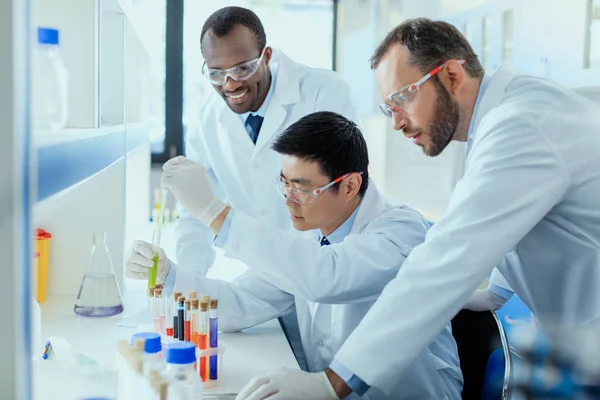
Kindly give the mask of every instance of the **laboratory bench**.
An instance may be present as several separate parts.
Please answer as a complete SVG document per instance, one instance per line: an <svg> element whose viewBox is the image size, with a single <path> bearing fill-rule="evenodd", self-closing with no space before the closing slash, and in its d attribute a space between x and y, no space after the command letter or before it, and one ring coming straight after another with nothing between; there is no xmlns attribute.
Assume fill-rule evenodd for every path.
<svg viewBox="0 0 600 400"><path fill-rule="evenodd" d="M151 325L138 324L140 312L144 310L146 303L144 292L128 292L124 297L125 312L117 316L106 318L88 318L77 316L73 311L74 299L66 296L49 298L42 306L42 337L44 342L39 344L40 352L34 355L33 367L35 400L80 400L90 397L105 396L115 398L116 376L112 370L118 340L128 340L133 333L151 329ZM236 393L254 376L268 373L282 366L298 368L298 364L276 319L238 333L220 333L219 342L225 349L223 364L218 386L206 391L212 393ZM110 372L86 376L67 367L51 352L47 360L42 359L43 344L51 336L64 337L76 348L95 360Z"/></svg>
<svg viewBox="0 0 600 400"><path fill-rule="evenodd" d="M115 397L116 377L115 372L88 376L66 368L52 352L47 360L42 360L43 345L49 337L54 336L66 339L76 348L94 359L102 366L112 369L118 340L129 340L132 333L153 330L145 311L147 307L147 300L145 292L146 282L126 279L123 297L124 312L117 316L105 318L87 318L76 315L73 311L76 296L51 296L41 305L42 313L42 341L39 345L39 354L34 354L33 368L34 374L34 400L80 400L95 396ZM277 320L273 320L237 333L219 333L219 343L225 350L218 386L204 390L208 393L237 393L252 377L271 372L281 367L299 368L295 358ZM222 251L218 250L215 265L208 271L208 277L230 281L246 269L242 263L225 257ZM173 225L169 225L163 232L163 247L169 256L175 253Z"/></svg>

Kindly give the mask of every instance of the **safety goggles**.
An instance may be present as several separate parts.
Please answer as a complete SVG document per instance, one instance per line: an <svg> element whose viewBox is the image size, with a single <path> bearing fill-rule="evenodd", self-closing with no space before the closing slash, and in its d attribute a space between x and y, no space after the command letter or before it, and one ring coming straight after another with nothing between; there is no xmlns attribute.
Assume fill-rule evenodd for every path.
<svg viewBox="0 0 600 400"><path fill-rule="evenodd" d="M282 197L300 205L305 206L313 201L326 190L332 186L340 182L347 177L351 175L351 172L341 176L324 186L312 189L304 189L292 187L290 182L280 175L276 180L275 183L277 190ZM358 173L362 175L362 171Z"/></svg>
<svg viewBox="0 0 600 400"><path fill-rule="evenodd" d="M418 81L412 84L410 84L395 92L389 95L386 102L379 105L380 109L387 117L391 118L395 115L399 115L408 110L415 100L422 84L441 71L445 67L447 63L440 65L424 76ZM457 60L461 65L465 63L465 60Z"/></svg>
<svg viewBox="0 0 600 400"><path fill-rule="evenodd" d="M262 51L259 57L246 62L244 62L228 69L215 69L206 67L206 62L204 62L202 69L202 73L206 76L213 85L221 86L225 84L228 78L230 78L235 81L245 81L254 75L257 71L261 63L267 47L265 47Z"/></svg>

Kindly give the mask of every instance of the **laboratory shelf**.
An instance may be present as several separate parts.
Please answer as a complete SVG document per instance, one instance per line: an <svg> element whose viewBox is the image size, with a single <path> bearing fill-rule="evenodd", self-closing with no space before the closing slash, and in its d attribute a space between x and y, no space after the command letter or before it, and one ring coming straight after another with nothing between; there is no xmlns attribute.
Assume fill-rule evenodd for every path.
<svg viewBox="0 0 600 400"><path fill-rule="evenodd" d="M36 132L34 143L37 155L37 201L41 201L94 175L116 162L141 145L148 142L148 125L137 125L117 126L94 129L69 129L58 132Z"/></svg>

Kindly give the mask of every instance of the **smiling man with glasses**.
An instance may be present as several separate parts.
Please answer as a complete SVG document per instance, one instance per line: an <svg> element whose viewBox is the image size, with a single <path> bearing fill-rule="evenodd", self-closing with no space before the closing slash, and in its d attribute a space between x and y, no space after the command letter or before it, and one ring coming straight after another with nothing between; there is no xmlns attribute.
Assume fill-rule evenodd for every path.
<svg viewBox="0 0 600 400"><path fill-rule="evenodd" d="M321 112L306 116L286 129L273 143L273 150L282 155L280 176L267 186L256 189L279 192L295 229L283 230L270 226L236 208L224 205L212 194L205 170L201 165L181 156L165 163L162 183L199 219L216 233L215 245L222 247L226 256L243 261L250 269L230 283L191 275L167 260L159 274L166 275L165 290L194 290L219 298L219 327L225 331L236 331L259 324L282 315L292 306L296 307L301 342L306 358L306 370L315 374L332 391L324 371L333 360L333 356L379 296L388 281L395 276L413 247L422 242L427 230L427 221L417 212L407 207L391 204L382 196L369 178L367 145L357 125L337 113ZM394 383L400 391L389 397L373 389L368 399L460 399L462 380L456 346L448 323L431 347L421 353L408 372L396 377ZM293 378L289 382L294 399L319 399L319 387ZM128 266L128 276L146 279L153 253L138 254L138 266ZM258 396L276 392L277 387L259 379L250 383L240 396ZM216 218L212 217L214 209L224 209Z"/></svg>

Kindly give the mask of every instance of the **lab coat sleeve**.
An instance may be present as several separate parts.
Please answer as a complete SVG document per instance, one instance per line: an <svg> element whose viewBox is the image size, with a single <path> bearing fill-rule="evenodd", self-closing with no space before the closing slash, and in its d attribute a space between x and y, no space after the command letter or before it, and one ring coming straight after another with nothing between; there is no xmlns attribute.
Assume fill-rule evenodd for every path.
<svg viewBox="0 0 600 400"><path fill-rule="evenodd" d="M216 254L213 245L214 233L203 224L203 223L193 216L189 214L185 208L178 204L177 208L180 213L180 217L176 224L175 230L177 263L179 269L185 269L192 271L200 276L204 276L214 262ZM201 139L197 124L191 126L187 134L186 147L186 156L192 160L202 164L206 169L213 191L217 197L222 198L219 184L212 170L204 153L204 146Z"/></svg>
<svg viewBox="0 0 600 400"><path fill-rule="evenodd" d="M297 232L279 230L261 223L237 210L232 220L228 240L224 247L226 256L241 260L250 268L275 285L285 291L313 302L335 304L351 303L375 300L389 281L397 274L398 269L413 247L422 242L426 232L426 223L418 213L413 210L405 208L397 208L384 212L375 220L371 221L362 233L348 235L342 243L321 247L318 241L300 237Z"/></svg>
<svg viewBox="0 0 600 400"><path fill-rule="evenodd" d="M276 287L259 276L255 272L248 270L230 282L202 277L191 273L187 270L182 270L176 267L175 289L185 292L189 290L195 290L199 293L206 294L219 299L219 328L225 332L234 332L257 325L283 315L294 303L294 296Z"/></svg>
<svg viewBox="0 0 600 400"><path fill-rule="evenodd" d="M568 186L568 177L560 159L537 126L518 117L501 118L496 124L485 116L477 133L482 135L471 152L467 173L455 189L446 212L442 219L431 228L424 243L414 249L400 270L396 278L388 284L375 304L337 353L335 359L370 385L390 393L394 381L436 337L447 323L459 310L480 283L510 250L560 201Z"/></svg>

